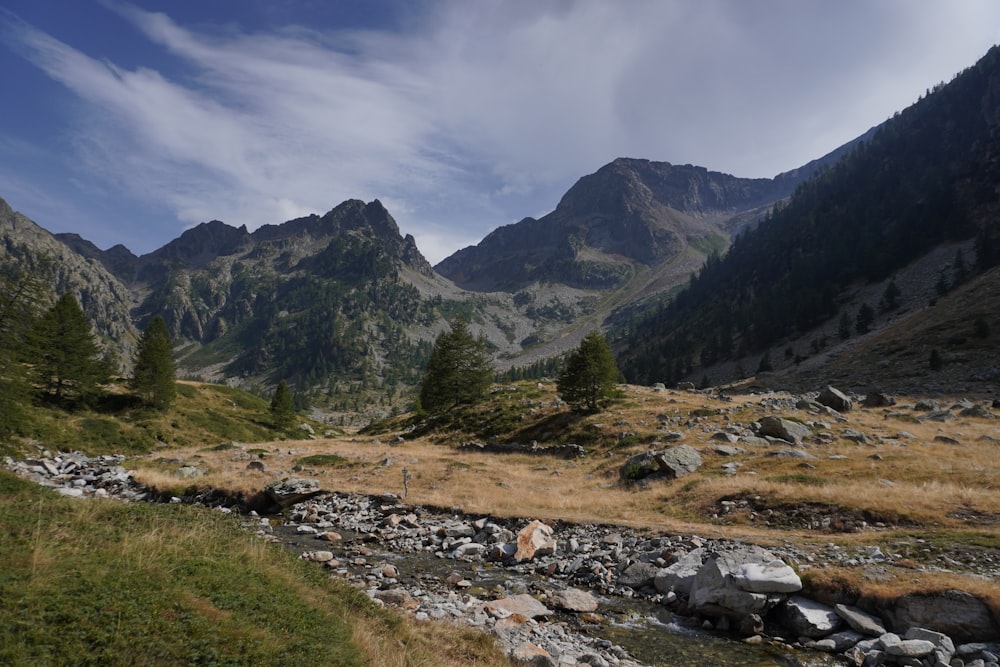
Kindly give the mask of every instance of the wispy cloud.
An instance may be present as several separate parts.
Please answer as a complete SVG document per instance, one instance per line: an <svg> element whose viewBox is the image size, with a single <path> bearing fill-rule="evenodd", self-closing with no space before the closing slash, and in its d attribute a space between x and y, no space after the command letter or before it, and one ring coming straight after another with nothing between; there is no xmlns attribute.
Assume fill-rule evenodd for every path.
<svg viewBox="0 0 1000 667"><path fill-rule="evenodd" d="M84 101L75 134L76 157L90 178L171 209L184 225L215 218L254 227L329 208L347 198L381 198L432 261L480 238L496 225L553 208L562 192L577 178L622 155L701 165L746 176L768 176L818 157L917 98L922 89L968 65L999 36L1000 4L987 0L915 3L902 0L827 2L772 0L754 3L714 0L692 3L635 0L625 5L594 0L511 3L486 1L432 3L401 32L348 31L288 24L263 32L228 25L212 31L179 24L170 16L115 2L105 2L169 58L170 68L126 67L91 56L5 14L0 19L13 47Z"/></svg>

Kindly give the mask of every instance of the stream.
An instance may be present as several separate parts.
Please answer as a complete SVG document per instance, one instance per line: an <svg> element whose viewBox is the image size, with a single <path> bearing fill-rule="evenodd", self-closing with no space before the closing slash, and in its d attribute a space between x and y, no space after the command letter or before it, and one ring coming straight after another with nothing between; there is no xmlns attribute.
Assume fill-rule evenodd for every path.
<svg viewBox="0 0 1000 667"><path fill-rule="evenodd" d="M693 620L673 613L663 605L642 598L603 594L593 590L599 602L598 615L580 615L558 611L541 625L555 626L559 636L578 636L580 643L603 639L603 645L621 647L633 662L623 664L657 667L695 666L730 667L825 667L847 664L829 654L794 649L780 642L745 643L728 635L692 627ZM334 553L333 565L324 563L335 575L363 588L396 586L414 592L414 597L423 601L431 591L440 595L456 594L444 580L458 572L469 585L461 594L484 601L514 593L543 593L558 585L552 578L535 572L514 571L497 563L469 561L442 558L426 551L398 552L386 550L368 534L337 528L341 540L334 542L318 540L316 534L299 534L297 525L293 522L272 526L270 533L274 539L298 555L324 550ZM391 564L399 574L387 582L377 573L383 564ZM275 524L285 517L272 517L271 523Z"/></svg>

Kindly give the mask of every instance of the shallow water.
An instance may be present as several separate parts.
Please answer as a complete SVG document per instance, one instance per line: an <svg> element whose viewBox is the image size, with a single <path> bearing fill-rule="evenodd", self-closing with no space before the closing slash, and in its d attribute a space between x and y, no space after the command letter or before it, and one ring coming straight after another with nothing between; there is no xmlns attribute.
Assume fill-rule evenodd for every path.
<svg viewBox="0 0 1000 667"><path fill-rule="evenodd" d="M766 643L751 645L727 636L685 626L684 619L675 616L663 606L638 598L619 598L597 594L600 604L598 612L606 622L584 623L574 614L560 614L559 620L565 621L569 629L584 635L608 640L628 651L635 661L657 667L821 667L847 664L823 653L790 650L786 645ZM363 566L351 566L350 562L360 543L350 531L337 530L345 539L338 543L321 542L309 535L298 535L293 527L282 526L274 528L274 533L284 544L298 553L305 551L328 550L344 561L345 567L358 572L370 570L379 563L390 562L398 568L404 586L424 587L429 579L442 580L453 572L458 572L473 584L466 593L486 598L494 591L509 590L513 581L523 582L518 587L530 591L556 588L556 582L541 575L512 572L495 563L469 562L438 558L429 553L385 553L378 551L378 544L368 543L364 545L375 552Z"/></svg>

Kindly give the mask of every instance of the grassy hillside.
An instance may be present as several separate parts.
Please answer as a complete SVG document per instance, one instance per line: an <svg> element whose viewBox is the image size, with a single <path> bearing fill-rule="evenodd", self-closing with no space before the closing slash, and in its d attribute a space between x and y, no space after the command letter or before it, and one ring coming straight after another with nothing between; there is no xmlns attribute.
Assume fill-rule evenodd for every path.
<svg viewBox="0 0 1000 667"><path fill-rule="evenodd" d="M182 446L209 446L231 441L259 442L284 438L291 434L274 430L269 423L269 404L264 399L227 386L196 383L178 383L176 400L168 412L162 412L146 407L125 394L112 393L92 410L67 411L49 406L21 406L25 412L21 436L0 444L0 453L14 456L34 454L36 445L51 450L77 450L89 454L110 453L141 454L165 447Z"/></svg>
<svg viewBox="0 0 1000 667"><path fill-rule="evenodd" d="M447 626L412 626L408 620L377 609L362 593L323 574L320 569L240 528L232 517L198 507L68 499L0 471L0 563L0 665L341 665L506 665L485 635Z"/></svg>

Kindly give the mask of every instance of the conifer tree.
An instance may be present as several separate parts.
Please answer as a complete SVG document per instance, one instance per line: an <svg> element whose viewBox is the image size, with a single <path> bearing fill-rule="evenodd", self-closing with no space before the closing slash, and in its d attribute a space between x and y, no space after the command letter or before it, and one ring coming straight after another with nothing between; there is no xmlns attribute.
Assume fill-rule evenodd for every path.
<svg viewBox="0 0 1000 667"><path fill-rule="evenodd" d="M31 386L28 375L26 362L33 356L30 351L31 332L39 315L38 304L43 303L47 295L46 280L48 265L44 263L39 267L26 269L11 265L0 267L0 437L17 432L26 424L27 417L23 407L31 400Z"/></svg>
<svg viewBox="0 0 1000 667"><path fill-rule="evenodd" d="M485 397L493 378L494 369L483 336L476 338L472 336L467 322L462 318L456 318L451 324L451 331L440 334L436 340L426 369L419 396L421 408L433 414L461 404L473 404Z"/></svg>
<svg viewBox="0 0 1000 667"><path fill-rule="evenodd" d="M100 385L108 380L109 372L91 330L91 326L75 298L67 292L37 321L32 334L33 366L36 382L45 397L57 402L73 399L87 400L97 394Z"/></svg>
<svg viewBox="0 0 1000 667"><path fill-rule="evenodd" d="M584 338L579 347L568 356L564 367L557 380L557 390L560 397L574 409L591 412L596 412L614 396L619 373L612 353L605 338L598 331L593 331Z"/></svg>
<svg viewBox="0 0 1000 667"><path fill-rule="evenodd" d="M142 399L157 409L166 410L175 398L176 392L175 368L172 356L172 347L169 332L162 316L156 316L151 321L143 333L138 345L134 365L133 375L130 386Z"/></svg>
<svg viewBox="0 0 1000 667"><path fill-rule="evenodd" d="M288 428L293 423L295 414L293 396L291 391L285 381L281 379L272 397L270 404L270 412L273 424L275 428L282 429Z"/></svg>

